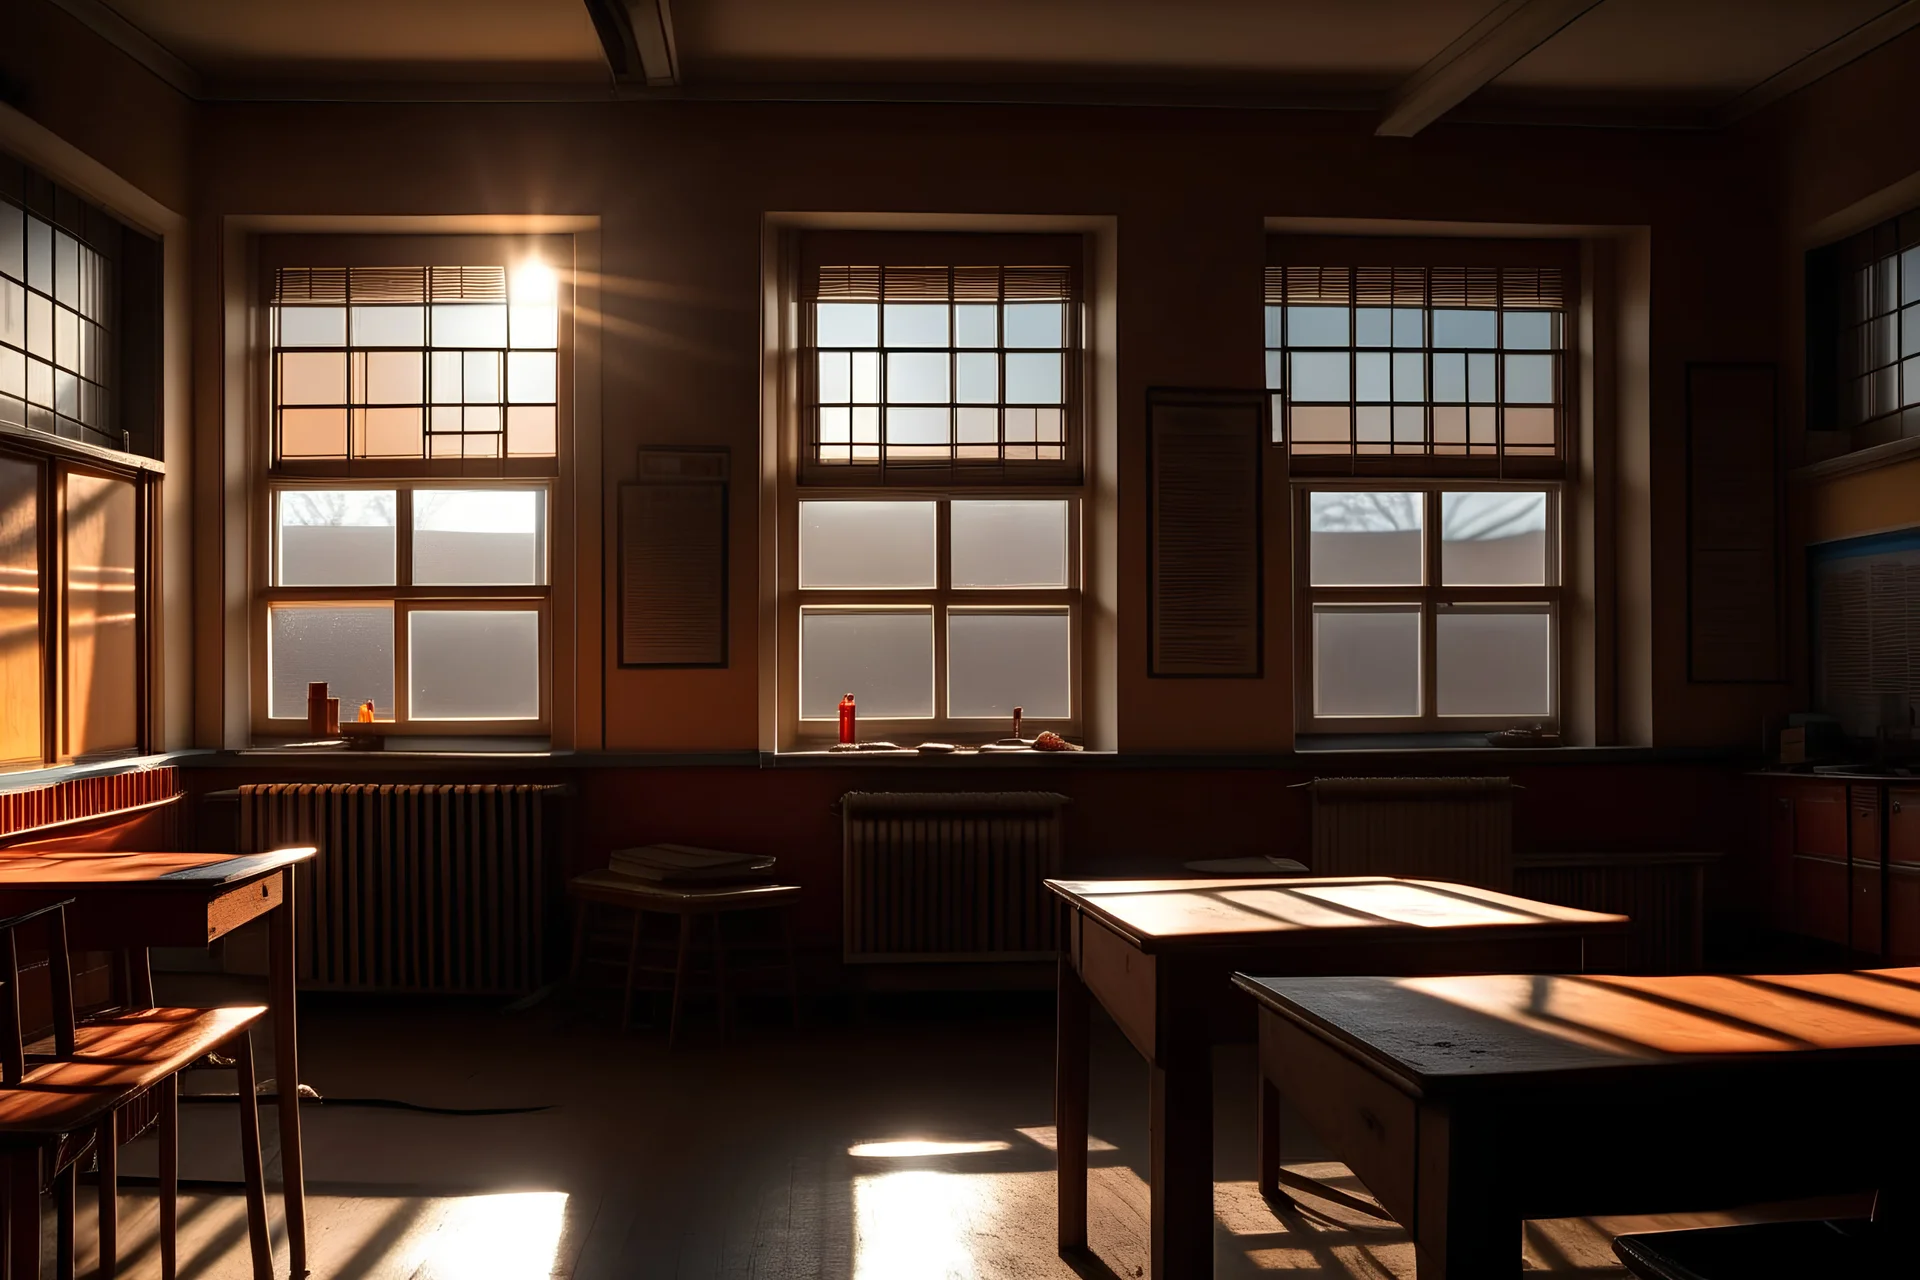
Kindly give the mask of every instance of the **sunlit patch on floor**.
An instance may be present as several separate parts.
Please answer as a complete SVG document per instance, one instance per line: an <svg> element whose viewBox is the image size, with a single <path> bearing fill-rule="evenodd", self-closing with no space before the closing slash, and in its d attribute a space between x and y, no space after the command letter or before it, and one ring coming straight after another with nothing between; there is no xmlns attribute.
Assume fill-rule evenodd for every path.
<svg viewBox="0 0 1920 1280"><path fill-rule="evenodd" d="M525 1192L477 1195L446 1200L436 1228L415 1239L411 1268L398 1274L443 1280L543 1280L552 1275L568 1198L565 1192Z"/></svg>
<svg viewBox="0 0 1920 1280"><path fill-rule="evenodd" d="M1057 1151L1057 1132L1054 1125L1017 1128L1018 1133L1048 1151ZM1089 1152L1109 1152L1117 1150L1114 1144L1090 1134L1086 1145Z"/></svg>
<svg viewBox="0 0 1920 1280"><path fill-rule="evenodd" d="M853 1186L855 1280L972 1280L977 1274L973 1235L989 1207L989 1196L979 1177L934 1170L906 1170L856 1178Z"/></svg>
<svg viewBox="0 0 1920 1280"><path fill-rule="evenodd" d="M848 1148L848 1155L859 1158L907 1158L975 1154L1008 1151L1012 1144L1003 1140L957 1141L941 1141L922 1139L896 1139L855 1143Z"/></svg>

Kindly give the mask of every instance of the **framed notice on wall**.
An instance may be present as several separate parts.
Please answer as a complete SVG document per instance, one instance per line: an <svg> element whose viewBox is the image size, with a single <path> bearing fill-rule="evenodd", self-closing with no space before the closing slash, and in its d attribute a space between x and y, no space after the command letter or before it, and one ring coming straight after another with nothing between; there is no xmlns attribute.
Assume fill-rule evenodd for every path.
<svg viewBox="0 0 1920 1280"><path fill-rule="evenodd" d="M1263 391L1152 389L1148 397L1149 550L1149 675L1155 677L1260 677L1263 658L1262 462L1269 430L1269 394Z"/></svg>
<svg viewBox="0 0 1920 1280"><path fill-rule="evenodd" d="M638 481L618 487L619 663L622 667L718 667L727 665L728 453L723 449L648 449L641 450Z"/></svg>
<svg viewBox="0 0 1920 1280"><path fill-rule="evenodd" d="M1687 575L1688 679L1695 683L1775 683L1785 676L1784 560L1777 430L1777 367L1771 363L1693 363L1687 369Z"/></svg>

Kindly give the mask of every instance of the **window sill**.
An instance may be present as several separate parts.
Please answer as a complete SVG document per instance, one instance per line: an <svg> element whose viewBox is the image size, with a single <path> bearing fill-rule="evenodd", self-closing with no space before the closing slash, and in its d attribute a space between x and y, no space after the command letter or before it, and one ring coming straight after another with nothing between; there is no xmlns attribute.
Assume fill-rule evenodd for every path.
<svg viewBox="0 0 1920 1280"><path fill-rule="evenodd" d="M382 748L365 749L348 746L298 746L305 738L263 738L235 753L243 756L265 754L301 758L339 756L362 758L373 755L440 756L495 756L544 757L553 754L550 740L543 737L460 737L454 736L397 735L386 737Z"/></svg>
<svg viewBox="0 0 1920 1280"><path fill-rule="evenodd" d="M1495 748L1489 744L1487 732L1456 732L1449 733L1313 734L1301 734L1296 739L1296 752L1302 754L1355 751L1434 751L1483 750L1509 752L1513 750L1556 751L1566 748L1560 743Z"/></svg>

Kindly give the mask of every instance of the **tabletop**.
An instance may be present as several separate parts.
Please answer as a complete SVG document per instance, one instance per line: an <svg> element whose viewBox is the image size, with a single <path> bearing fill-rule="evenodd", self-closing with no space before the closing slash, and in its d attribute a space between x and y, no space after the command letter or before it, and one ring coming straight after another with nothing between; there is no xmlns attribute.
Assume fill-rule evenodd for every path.
<svg viewBox="0 0 1920 1280"><path fill-rule="evenodd" d="M1473 886L1385 877L1281 878L1264 880L1232 877L1140 880L1046 881L1048 888L1065 901L1089 912L1147 953L1218 946L1309 944L1325 941L1330 930L1361 941L1482 930L1503 934L1531 931L1597 933L1625 930L1628 917L1543 903Z"/></svg>
<svg viewBox="0 0 1920 1280"><path fill-rule="evenodd" d="M83 890L144 884L217 887L314 858L316 849L304 846L240 855L201 852L43 851L13 855L0 850L0 891L11 888Z"/></svg>
<svg viewBox="0 0 1920 1280"><path fill-rule="evenodd" d="M1660 1067L1762 1067L1791 1060L1895 1057L1920 1064L1920 968L1789 975L1557 976L1499 975L1430 977L1261 978L1236 974L1235 981L1265 1008L1371 1059L1427 1095L1583 1072L1637 1072Z"/></svg>
<svg viewBox="0 0 1920 1280"><path fill-rule="evenodd" d="M569 882L570 888L578 890L597 890L609 894L691 905L766 905L799 894L800 886L768 883L749 883L692 887L642 881L610 871L596 871L580 874Z"/></svg>

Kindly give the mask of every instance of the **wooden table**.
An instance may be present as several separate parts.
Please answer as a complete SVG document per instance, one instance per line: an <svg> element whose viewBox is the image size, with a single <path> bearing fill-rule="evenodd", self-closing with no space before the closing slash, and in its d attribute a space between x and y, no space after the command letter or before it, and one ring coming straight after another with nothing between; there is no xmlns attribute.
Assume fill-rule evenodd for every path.
<svg viewBox="0 0 1920 1280"><path fill-rule="evenodd" d="M298 1087L294 905L294 867L316 856L314 847L300 847L246 855L175 852L0 852L0 914L9 915L68 898L75 900L67 910L68 943L77 950L134 951L142 961L131 965L129 1003L152 1005L152 984L143 953L151 947L203 947L264 914L269 926L269 1006L272 1010L286 1218L292 1277L296 1280L307 1273L307 1242ZM113 1225L103 1220L103 1247Z"/></svg>
<svg viewBox="0 0 1920 1280"><path fill-rule="evenodd" d="M1920 1063L1920 969L1784 976L1327 978L1235 978L1259 1002L1263 1113L1284 1095L1415 1240L1420 1278L1518 1276L1523 1219L1724 1209L1764 1201L1873 1190L1911 1211L1920 1116L1911 1085ZM1271 1193L1279 1164L1277 1131L1262 1124L1261 1187Z"/></svg>
<svg viewBox="0 0 1920 1280"><path fill-rule="evenodd" d="M1627 918L1551 905L1466 886L1380 877L1046 882L1066 909L1059 977L1055 1111L1057 1132L1059 1245L1063 1254L1086 1248L1090 993L1150 1063L1150 1257L1155 1280L1187 1280L1212 1274L1212 1045L1254 1038L1252 1007L1230 985L1235 970L1291 974L1499 972L1518 968L1550 972L1585 968L1587 939L1622 934Z"/></svg>

